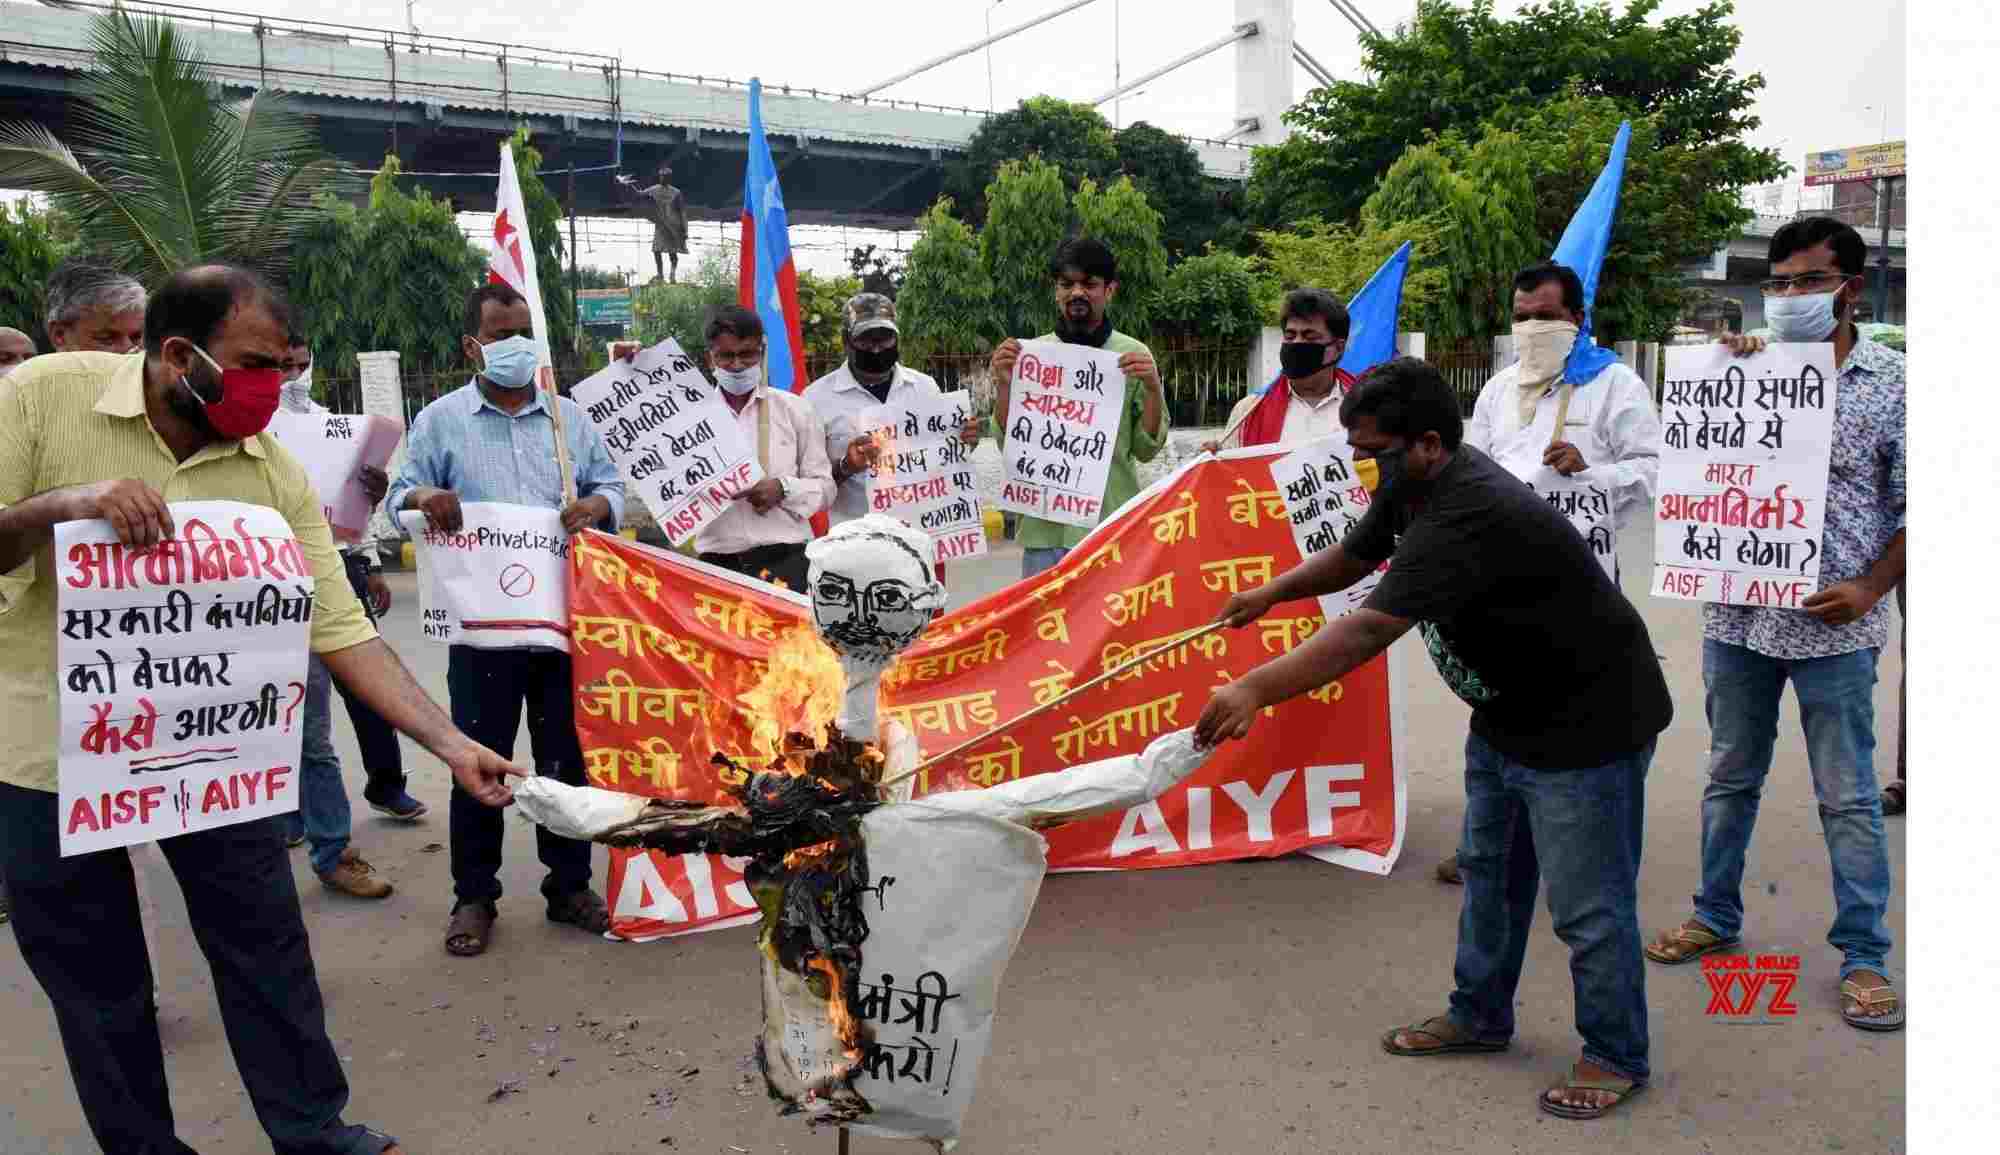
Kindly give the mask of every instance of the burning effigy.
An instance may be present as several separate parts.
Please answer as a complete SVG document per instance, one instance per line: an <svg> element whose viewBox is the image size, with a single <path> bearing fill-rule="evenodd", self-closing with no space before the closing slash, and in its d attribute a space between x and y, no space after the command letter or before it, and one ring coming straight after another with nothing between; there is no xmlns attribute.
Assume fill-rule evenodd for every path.
<svg viewBox="0 0 2000 1155"><path fill-rule="evenodd" d="M765 723L791 715L778 700L801 691L788 682L784 650L823 645L838 661L844 685L836 716L817 734L783 733L766 765L740 765L727 754L715 754L727 795L708 802L653 799L533 777L515 787L515 798L530 819L564 836L675 853L717 853L749 859L743 876L762 914L758 936L763 1022L754 1048L769 1091L785 1112L865 1133L953 1147L985 1056L1001 977L1032 911L1047 864L1042 829L1148 802L1181 781L1207 758L1186 729L1161 736L1142 752L955 793L909 797L918 744L900 725L877 722L879 676L944 606L927 536L882 515L845 523L807 548L814 630L780 640L766 678L736 704Z"/></svg>

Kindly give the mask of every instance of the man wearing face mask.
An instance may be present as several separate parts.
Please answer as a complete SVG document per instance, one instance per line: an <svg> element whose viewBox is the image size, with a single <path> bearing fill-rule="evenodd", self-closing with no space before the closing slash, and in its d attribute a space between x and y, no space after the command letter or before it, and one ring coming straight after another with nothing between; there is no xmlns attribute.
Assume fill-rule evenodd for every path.
<svg viewBox="0 0 2000 1155"><path fill-rule="evenodd" d="M142 341L147 294L136 278L84 259L74 259L61 264L49 278L45 294L47 313L45 325L55 352L99 352L123 354L137 351Z"/></svg>
<svg viewBox="0 0 2000 1155"><path fill-rule="evenodd" d="M1204 444L1205 450L1278 443L1299 445L1343 432L1339 419L1340 403L1356 379L1338 366L1347 344L1350 322L1346 307L1324 289L1306 287L1287 293L1281 311L1280 375L1262 396L1250 395L1240 400L1231 412L1223 439Z"/></svg>
<svg viewBox="0 0 2000 1155"><path fill-rule="evenodd" d="M1905 579L1905 362L1901 354L1861 337L1852 321L1854 303L1863 288L1867 246L1851 225L1820 216L1787 222L1769 242L1770 278L1763 284L1765 316L1778 342L1831 342L1838 377L1818 590L1795 610L1705 603L1703 669L1710 729L1709 781L1702 798L1702 872L1692 916L1646 949L1650 959L1675 965L1738 943L1745 915L1742 890L1745 862L1773 752L1783 690L1789 680L1796 695L1832 876L1836 916L1827 941L1842 952L1842 1019L1865 1031L1901 1029L1905 1013L1884 969L1893 944L1885 920L1892 881L1874 767L1876 668L1888 631L1887 595ZM1762 339L1738 336L1728 342L1739 355L1759 351Z"/></svg>
<svg viewBox="0 0 2000 1155"><path fill-rule="evenodd" d="M1488 454L1511 473L1532 484L1553 474L1599 485L1611 494L1614 530L1622 530L1634 515L1649 516L1656 484L1662 429L1649 386L1637 373L1614 360L1583 382L1572 381L1572 356L1587 308L1582 284L1574 269L1545 261L1521 271L1514 280L1513 336L1520 360L1497 373L1482 390L1465 431L1465 443ZM1462 882L1454 857L1436 867L1437 879L1454 885ZM1614 581L1619 577L1615 547L1606 562Z"/></svg>
<svg viewBox="0 0 2000 1155"><path fill-rule="evenodd" d="M1102 505L1104 515L1116 510L1138 492L1137 463L1153 461L1168 439L1168 423L1162 383L1151 352L1144 343L1115 329L1106 313L1117 292L1116 258L1108 247L1094 238L1078 237L1067 241L1055 254L1050 267L1058 310L1057 330L1036 339L1058 339L1119 354L1119 366L1127 376L1126 406L1115 442ZM1052 568L1089 532L1088 528L1022 515L1016 539L1023 548L1023 579ZM1019 340L1011 337L1001 342L990 358L990 378L996 390L992 429L1005 457L1005 423L1009 405L1009 383L1022 346Z"/></svg>
<svg viewBox="0 0 2000 1155"><path fill-rule="evenodd" d="M1545 877L1554 929L1569 947L1582 1056L1568 1074L1536 1099L1542 1111L1567 1118L1595 1118L1630 1096L1649 1079L1647 1014L1636 904L1646 775L1658 734L1671 721L1672 703L1646 627L1567 519L1482 452L1462 444L1458 399L1433 366L1403 357L1371 369L1341 404L1357 476L1374 496L1360 524L1338 545L1226 603L1219 619L1241 629L1279 603L1345 590L1388 560L1389 568L1361 608L1326 624L1305 643L1215 691L1195 729L1205 745L1247 735L1260 712L1348 674L1416 626L1449 688L1473 708L1466 758L1462 870L1466 885L1449 1011L1382 1036L1388 1053L1416 1057L1507 1050L1515 1027L1515 996L1540 882Z"/></svg>
<svg viewBox="0 0 2000 1155"><path fill-rule="evenodd" d="M736 498L725 511L698 532L693 543L700 560L799 592L805 591L808 569L805 546L813 538L810 519L832 502L836 490L824 426L805 397L773 389L763 383L765 331L758 314L735 305L720 309L705 327L706 357L723 398L736 415L741 432L755 446L764 478Z"/></svg>
<svg viewBox="0 0 2000 1155"><path fill-rule="evenodd" d="M453 533L463 526L462 502L494 502L561 510L561 527L570 534L592 526L615 533L623 510L623 484L600 435L577 404L559 396L577 498L565 506L556 446L556 423L536 382L538 354L530 305L505 284L488 283L471 290L464 305L462 349L476 371L472 382L428 405L409 427L403 464L387 495L388 509L421 511L432 528ZM511 757L524 702L537 773L581 787L586 773L574 725L570 654L545 647L486 649L452 645L447 674L453 719L469 734ZM455 786L450 801L450 839L455 898L444 941L448 953L468 958L485 952L497 914L505 826L502 816ZM541 886L548 919L600 935L610 923L603 901L591 890L591 845L536 829L538 855L548 872Z"/></svg>
<svg viewBox="0 0 2000 1155"><path fill-rule="evenodd" d="M899 363L898 334L894 302L884 294L862 292L849 299L843 310L846 363L811 384L803 396L826 428L826 446L838 492L830 508L831 523L837 525L869 513L864 474L878 459L881 447L861 429L860 416L878 406L907 404L942 392L931 377ZM978 420L968 417L960 436L965 445L976 444L979 438Z"/></svg>
<svg viewBox="0 0 2000 1155"><path fill-rule="evenodd" d="M123 849L62 856L57 791L57 617L52 527L74 519L106 519L129 550L149 550L174 531L168 501L227 500L271 506L287 520L315 575L309 644L332 674L446 763L456 781L496 813L512 799L504 776L521 772L456 728L379 638L345 580L318 500L299 463L263 430L278 404L289 313L281 297L254 272L204 265L170 276L147 306L143 357L74 353L43 357L0 382L0 572L31 560L33 582L0 617L0 825L0 865L14 890L14 939L55 1014L79 1101L98 1144L108 1153L188 1152L175 1133L131 862ZM218 1003L245 1088L275 1151L361 1155L398 1150L391 1137L341 1120L348 1085L330 1038L278 817L177 835L157 844L182 888L195 937L213 969Z"/></svg>

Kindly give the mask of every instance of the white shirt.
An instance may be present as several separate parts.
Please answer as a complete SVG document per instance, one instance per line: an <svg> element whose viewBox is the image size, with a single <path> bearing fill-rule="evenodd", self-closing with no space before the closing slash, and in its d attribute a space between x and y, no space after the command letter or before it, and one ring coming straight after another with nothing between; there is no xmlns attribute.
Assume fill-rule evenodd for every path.
<svg viewBox="0 0 2000 1155"><path fill-rule="evenodd" d="M838 368L812 383L802 395L825 426L827 459L835 463L844 457L848 446L861 433L860 414L879 406L905 403L913 399L941 395L941 390L932 377L899 364L894 369L886 399L882 402L853 376L850 365L844 361ZM836 525L867 514L866 479L856 474L839 483L837 495L830 508L830 522Z"/></svg>
<svg viewBox="0 0 2000 1155"><path fill-rule="evenodd" d="M1538 399L1532 423L1522 426L1519 411L1519 362L1500 371L1484 386L1463 432L1464 442L1487 453L1509 471L1531 483L1546 470L1542 460L1552 439L1565 441L1577 448L1588 468L1570 477L1574 481L1598 485L1612 491L1615 522L1623 526L1634 509L1650 508L1656 488L1662 429L1649 386L1631 369L1616 361L1586 384L1574 388L1559 439L1554 426L1562 387L1559 381Z"/></svg>
<svg viewBox="0 0 2000 1155"><path fill-rule="evenodd" d="M1340 404L1345 394L1340 385L1336 384L1316 405L1293 392L1287 405L1279 437L1280 444L1299 446L1337 434L1345 437L1345 429L1339 418ZM1265 395L1248 394L1237 403L1230 413L1225 429L1236 425L1236 431L1220 444L1222 448L1242 447L1243 430L1238 423L1264 399Z"/></svg>
<svg viewBox="0 0 2000 1155"><path fill-rule="evenodd" d="M768 451L760 461L765 477L779 479L784 491L782 503L759 515L748 500L734 500L722 514L697 533L694 546L699 553L735 554L761 546L809 542L812 536L809 519L833 500L834 488L822 424L804 398L761 385L736 416L739 428L753 447L760 445L760 428L768 417Z"/></svg>

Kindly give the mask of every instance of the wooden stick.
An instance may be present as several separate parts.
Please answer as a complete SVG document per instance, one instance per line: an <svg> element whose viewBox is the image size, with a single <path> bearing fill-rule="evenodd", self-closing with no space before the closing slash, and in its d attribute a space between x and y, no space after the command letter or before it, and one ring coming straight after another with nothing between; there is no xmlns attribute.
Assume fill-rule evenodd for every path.
<svg viewBox="0 0 2000 1155"><path fill-rule="evenodd" d="M980 736L962 743L921 763L912 769L885 779L878 786L886 787L911 777L991 739L1067 701L1084 692L1141 664L1186 645L1224 627L1226 622L1218 620L1177 640L1171 644L1154 649L1120 663L1053 699L1002 723Z"/></svg>
<svg viewBox="0 0 2000 1155"><path fill-rule="evenodd" d="M843 1126L838 1128L838 1151L839 1155L849 1155L849 1131L847 1127Z"/></svg>
<svg viewBox="0 0 2000 1155"><path fill-rule="evenodd" d="M540 366L537 371L540 386L553 424L564 508L577 501L577 492L566 434L566 423L555 381L552 366Z"/></svg>

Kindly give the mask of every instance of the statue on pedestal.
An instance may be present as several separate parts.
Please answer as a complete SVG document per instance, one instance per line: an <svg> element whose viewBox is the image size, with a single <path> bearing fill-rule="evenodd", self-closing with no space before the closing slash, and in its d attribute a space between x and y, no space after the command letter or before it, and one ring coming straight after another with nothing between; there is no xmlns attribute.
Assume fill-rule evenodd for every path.
<svg viewBox="0 0 2000 1155"><path fill-rule="evenodd" d="M654 222L653 252L656 268L656 280L664 278L672 282L677 276L678 257L687 252L688 224L685 194L672 184L672 168L663 163L657 171L658 183L640 190L632 178L622 173L616 174L616 181ZM662 269L662 253L667 257L667 269Z"/></svg>

